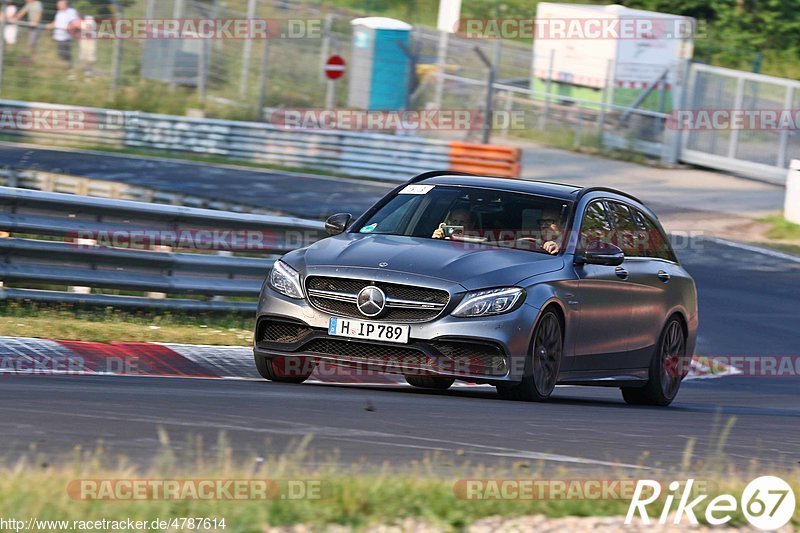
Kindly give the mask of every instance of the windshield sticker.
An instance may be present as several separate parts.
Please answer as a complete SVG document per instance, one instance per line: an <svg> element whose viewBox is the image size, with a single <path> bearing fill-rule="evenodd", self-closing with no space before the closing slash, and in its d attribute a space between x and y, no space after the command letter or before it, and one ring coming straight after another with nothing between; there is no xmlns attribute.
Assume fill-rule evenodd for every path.
<svg viewBox="0 0 800 533"><path fill-rule="evenodd" d="M377 226L377 223L373 223L368 225L361 228L360 232L363 233L369 233L373 231L374 231Z"/></svg>
<svg viewBox="0 0 800 533"><path fill-rule="evenodd" d="M422 195L426 194L436 186L432 185L412 185L407 186L401 190L398 194L407 194Z"/></svg>

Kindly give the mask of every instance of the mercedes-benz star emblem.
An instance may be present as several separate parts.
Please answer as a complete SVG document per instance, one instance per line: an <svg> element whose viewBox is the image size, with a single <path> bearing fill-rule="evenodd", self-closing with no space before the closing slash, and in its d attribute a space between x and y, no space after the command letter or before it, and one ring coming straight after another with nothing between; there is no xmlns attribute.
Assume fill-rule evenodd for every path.
<svg viewBox="0 0 800 533"><path fill-rule="evenodd" d="M379 288L374 286L366 286L358 293L357 302L357 307L362 314L369 317L374 317L380 314L384 309L386 301L385 293Z"/></svg>

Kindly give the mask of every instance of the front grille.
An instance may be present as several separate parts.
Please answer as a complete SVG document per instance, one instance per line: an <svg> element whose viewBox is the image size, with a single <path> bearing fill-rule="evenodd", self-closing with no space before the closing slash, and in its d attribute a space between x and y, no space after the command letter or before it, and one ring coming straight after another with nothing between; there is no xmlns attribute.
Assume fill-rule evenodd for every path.
<svg viewBox="0 0 800 533"><path fill-rule="evenodd" d="M358 293L366 286L373 285L383 290L388 300L402 300L413 304L402 307L393 307L390 302L383 314L376 318L384 321L395 322L422 322L432 320L440 314L449 301L449 295L448 291L406 285L331 277L310 276L306 280L306 291L326 291L340 293L346 297L341 300L309 293L309 301L316 308L334 315L358 318L366 318L359 311L354 301Z"/></svg>
<svg viewBox="0 0 800 533"><path fill-rule="evenodd" d="M276 320L264 319L259 322L257 340L259 341L288 344L293 344L300 341L313 331L311 328L303 324Z"/></svg>
<svg viewBox="0 0 800 533"><path fill-rule="evenodd" d="M405 365L411 367L428 366L434 363L432 359L419 350L402 346L392 346L353 342L324 338L320 338L311 341L302 348L303 353L335 356L345 360L401 365Z"/></svg>

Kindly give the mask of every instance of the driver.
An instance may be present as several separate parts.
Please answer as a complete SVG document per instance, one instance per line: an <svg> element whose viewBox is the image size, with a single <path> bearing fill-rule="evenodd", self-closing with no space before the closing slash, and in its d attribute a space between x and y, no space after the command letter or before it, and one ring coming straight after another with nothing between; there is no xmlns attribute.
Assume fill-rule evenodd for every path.
<svg viewBox="0 0 800 533"><path fill-rule="evenodd" d="M475 218L473 214L470 210L463 208L457 208L451 212L445 222L442 222L436 230L432 233L432 238L437 239L448 239L450 238L445 236L444 229L445 226L462 226L465 232L475 230Z"/></svg>
<svg viewBox="0 0 800 533"><path fill-rule="evenodd" d="M540 235L543 242L542 249L552 255L556 255L560 250L560 244L562 237L562 232L559 223L561 216L560 210L556 209L544 209L539 220Z"/></svg>

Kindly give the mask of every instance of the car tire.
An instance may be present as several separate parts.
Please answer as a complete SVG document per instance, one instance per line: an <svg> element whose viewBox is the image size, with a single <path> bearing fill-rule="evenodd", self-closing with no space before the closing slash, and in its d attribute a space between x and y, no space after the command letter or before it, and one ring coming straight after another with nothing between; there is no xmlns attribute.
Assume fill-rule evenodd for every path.
<svg viewBox="0 0 800 533"><path fill-rule="evenodd" d="M254 355L255 365L258 372L263 378L271 381L285 383L293 383L298 384L306 381L313 371L314 365L307 359L300 357L280 357L268 358L257 355Z"/></svg>
<svg viewBox="0 0 800 533"><path fill-rule="evenodd" d="M453 378L447 378L432 376L405 375L405 380L411 385L415 387L422 388L440 390L446 390L454 383L455 379Z"/></svg>
<svg viewBox="0 0 800 533"><path fill-rule="evenodd" d="M686 336L681 321L673 316L662 330L657 347L650 362L648 382L644 387L622 387L621 392L626 403L633 405L641 405L668 406L674 399L680 387L681 381L688 371L688 360L686 354Z"/></svg>
<svg viewBox="0 0 800 533"><path fill-rule="evenodd" d="M560 317L552 310L547 310L540 318L534 333L530 355L526 358L524 374L520 383L516 385L498 385L497 389L499 396L504 399L538 402L546 401L551 395L557 382L563 353L563 326Z"/></svg>

